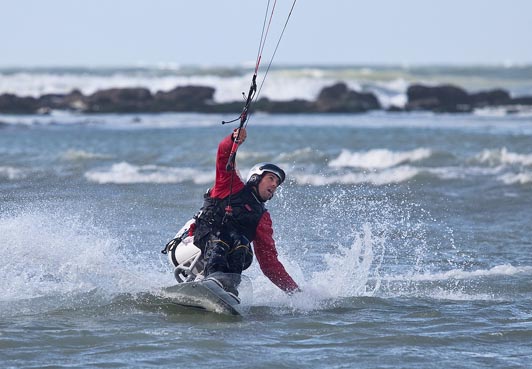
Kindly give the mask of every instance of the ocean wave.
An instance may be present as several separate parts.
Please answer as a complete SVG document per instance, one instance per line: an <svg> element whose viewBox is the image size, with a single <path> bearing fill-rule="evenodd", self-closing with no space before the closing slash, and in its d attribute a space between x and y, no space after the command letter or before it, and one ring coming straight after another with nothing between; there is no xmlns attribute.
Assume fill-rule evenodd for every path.
<svg viewBox="0 0 532 369"><path fill-rule="evenodd" d="M382 185L402 183L410 180L420 173L419 169L409 166L401 166L395 168L387 169L382 171L336 174L319 175L317 174L294 174L293 176L298 184L303 185L323 186L337 184L362 184L366 183L376 185Z"/></svg>
<svg viewBox="0 0 532 369"><path fill-rule="evenodd" d="M328 164L332 167L351 167L367 169L377 169L390 168L405 163L419 161L429 158L432 154L432 150L425 148L419 148L408 151L393 151L386 149L374 149L362 152L351 152L345 149L343 149L339 156L335 159L334 159Z"/></svg>
<svg viewBox="0 0 532 369"><path fill-rule="evenodd" d="M362 171L346 172L339 173L332 171L325 174L321 173L295 173L290 176L296 179L297 184L303 185L322 186L338 184L342 185L357 184L365 184L382 185L403 183L411 180L415 178L420 181L433 180L435 179L444 181L453 180L465 180L475 177L480 177L484 176L496 178L506 184L514 184L518 183L523 184L532 182L532 173L505 173L505 166L499 166L495 167L463 166L427 167L405 165L401 165L392 168L376 169Z"/></svg>
<svg viewBox="0 0 532 369"><path fill-rule="evenodd" d="M511 152L505 147L499 149L487 149L483 151L478 155L474 159L482 163L485 163L491 165L497 165L501 164L510 165L515 165L532 166L532 154L522 154Z"/></svg>
<svg viewBox="0 0 532 369"><path fill-rule="evenodd" d="M475 176L491 176L498 175L505 170L503 166L492 167L466 166L446 166L444 167L418 168L422 171L428 173L437 177L438 178L445 180L464 179Z"/></svg>
<svg viewBox="0 0 532 369"><path fill-rule="evenodd" d="M90 152L83 150L77 150L71 149L64 152L61 156L61 158L65 160L76 161L80 160L103 159L109 159L112 157L108 155L107 155Z"/></svg>
<svg viewBox="0 0 532 369"><path fill-rule="evenodd" d="M513 173L509 173L499 176L498 179L507 185L520 184L522 185L532 183L532 172L528 171L529 172Z"/></svg>
<svg viewBox="0 0 532 369"><path fill-rule="evenodd" d="M322 161L326 158L326 154L320 150L314 149L310 147L306 147L289 152L282 153L277 156L276 161L291 162L303 162L301 161L309 162Z"/></svg>
<svg viewBox="0 0 532 369"><path fill-rule="evenodd" d="M107 184L111 183L118 184L149 183L167 184L170 183L179 183L191 181L197 184L206 184L211 183L214 179L214 172L205 172L190 168L180 168L166 167L154 165L144 165L138 166L125 162L113 164L109 169L91 170L84 174L85 178L92 182L103 184Z"/></svg>
<svg viewBox="0 0 532 369"><path fill-rule="evenodd" d="M482 269L471 271L466 271L462 269L455 269L443 272L403 276L391 276L384 278L387 281L436 281L456 279L471 279L484 277L503 276L512 276L525 274L526 275L532 274L532 266L525 266L517 267L510 264L504 264L495 266L489 269Z"/></svg>
<svg viewBox="0 0 532 369"><path fill-rule="evenodd" d="M10 166L0 166L0 178L5 178L8 180L16 180L23 179L27 177L27 173L25 170Z"/></svg>

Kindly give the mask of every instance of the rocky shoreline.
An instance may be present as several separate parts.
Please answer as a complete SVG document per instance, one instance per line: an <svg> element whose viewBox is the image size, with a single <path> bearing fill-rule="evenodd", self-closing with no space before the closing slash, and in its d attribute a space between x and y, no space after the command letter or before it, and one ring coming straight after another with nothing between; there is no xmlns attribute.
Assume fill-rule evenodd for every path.
<svg viewBox="0 0 532 369"><path fill-rule="evenodd" d="M215 103L213 100L215 89L210 86L178 86L171 91L158 91L154 93L145 88L117 88L101 90L87 96L76 90L66 94L46 94L39 97L22 97L12 94L0 94L0 114L47 114L54 110L62 110L86 113L136 113L181 112L220 113L239 112L242 108L243 102ZM469 93L461 87L450 85L429 86L418 84L413 84L407 88L407 104L403 107L391 106L386 111L429 111L437 113L467 113L479 108L494 107L504 107L510 112L520 106L532 107L532 96L511 97L509 92L503 89L496 89L474 93ZM278 101L262 98L254 103L252 110L269 113L360 113L384 109L377 98L373 93L364 93L351 90L343 81L323 88L315 101L299 99L287 101Z"/></svg>

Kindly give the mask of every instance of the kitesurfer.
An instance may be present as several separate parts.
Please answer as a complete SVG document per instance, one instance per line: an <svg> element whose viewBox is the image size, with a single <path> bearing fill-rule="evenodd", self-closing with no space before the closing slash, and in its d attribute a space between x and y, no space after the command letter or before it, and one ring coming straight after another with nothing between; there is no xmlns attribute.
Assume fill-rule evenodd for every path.
<svg viewBox="0 0 532 369"><path fill-rule="evenodd" d="M241 145L246 139L246 129L243 127L235 130L220 142L216 159L216 172L215 185L204 195L204 204L196 218L194 233L194 243L203 251L205 267L204 274L206 278L214 278L221 283L226 290L235 293L242 271L249 267L253 258L253 249L262 271L274 284L287 293L292 293L300 289L278 259L278 255L273 237L273 231L271 217L263 204L272 198L278 187L285 179L285 172L275 164L267 163L259 163L250 170L246 183L241 180L234 166L230 168L226 167L234 141Z"/></svg>

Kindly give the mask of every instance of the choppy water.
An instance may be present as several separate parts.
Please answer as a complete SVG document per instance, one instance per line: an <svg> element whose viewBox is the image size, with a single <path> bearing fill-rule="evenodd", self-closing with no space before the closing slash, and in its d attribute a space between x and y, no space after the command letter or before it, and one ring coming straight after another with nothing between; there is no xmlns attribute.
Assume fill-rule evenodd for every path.
<svg viewBox="0 0 532 369"><path fill-rule="evenodd" d="M252 115L247 140L238 153L238 162L243 174L257 161L271 160L283 164L290 178L268 206L273 218L280 258L305 292L292 298L286 296L261 275L256 262L247 273L253 283L253 299L243 320L175 308L159 291L174 282L170 267L159 251L168 239L200 207L202 194L212 182L217 141L232 129L218 124L225 116L195 114L0 116L0 143L0 361L5 368L69 367L90 368L202 367L313 368L442 368L515 368L528 367L532 340L532 144L532 121L526 116L379 114L358 115Z"/></svg>

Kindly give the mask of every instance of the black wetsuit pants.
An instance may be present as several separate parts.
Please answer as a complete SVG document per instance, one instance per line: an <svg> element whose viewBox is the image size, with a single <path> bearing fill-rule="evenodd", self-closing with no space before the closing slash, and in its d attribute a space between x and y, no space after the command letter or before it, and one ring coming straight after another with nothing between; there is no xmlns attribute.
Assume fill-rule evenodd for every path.
<svg viewBox="0 0 532 369"><path fill-rule="evenodd" d="M239 274L250 266L253 258L253 252L249 241L246 237L235 232L223 232L219 235L210 235L205 247L204 257L205 267L205 277L216 272Z"/></svg>

